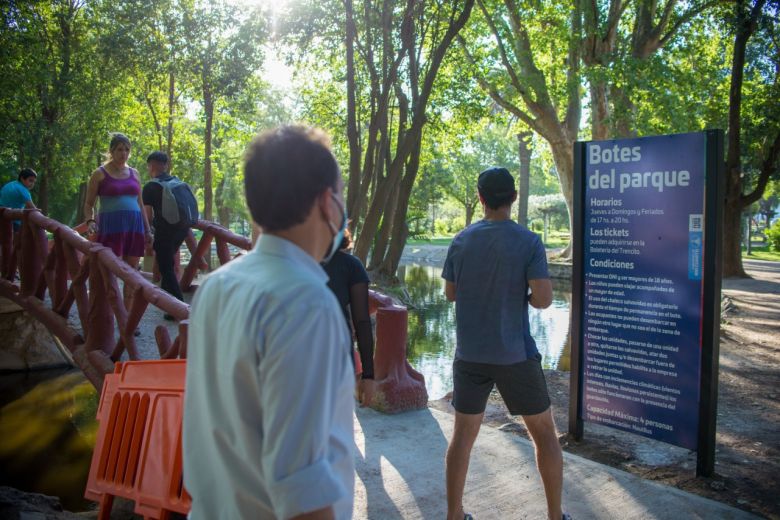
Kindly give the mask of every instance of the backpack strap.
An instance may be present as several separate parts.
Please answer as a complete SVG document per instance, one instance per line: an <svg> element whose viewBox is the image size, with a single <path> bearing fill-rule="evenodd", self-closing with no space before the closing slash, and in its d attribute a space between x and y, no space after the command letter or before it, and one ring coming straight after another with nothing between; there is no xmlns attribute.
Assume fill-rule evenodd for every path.
<svg viewBox="0 0 780 520"><path fill-rule="evenodd" d="M150 180L153 182L155 182L161 185L174 181L183 182L175 176L170 176L170 178L165 180L161 180L158 178L154 178Z"/></svg>

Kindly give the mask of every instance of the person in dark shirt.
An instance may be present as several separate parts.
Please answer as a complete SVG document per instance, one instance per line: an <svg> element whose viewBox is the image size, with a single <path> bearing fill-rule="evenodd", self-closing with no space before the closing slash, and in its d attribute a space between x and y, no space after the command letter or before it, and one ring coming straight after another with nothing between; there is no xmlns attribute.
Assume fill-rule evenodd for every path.
<svg viewBox="0 0 780 520"><path fill-rule="evenodd" d="M374 341L368 306L368 275L361 261L348 252L351 246L351 237L347 229L338 250L328 263L322 266L329 278L328 286L335 295L344 314L347 326L350 331L354 331L354 336L357 340L360 360L362 367L357 386L359 398L362 406L372 403L376 385L374 380L373 359Z"/></svg>
<svg viewBox="0 0 780 520"><path fill-rule="evenodd" d="M146 183L143 188L142 197L147 213L152 219L152 224L154 231L153 247L161 277L161 288L183 302L183 296L175 273L174 264L175 255L189 232L189 228L170 224L162 217L162 196L163 188L159 182L155 182L154 179L164 182L173 178L168 172L168 157L164 152L156 151L149 155L147 159L147 168L152 181ZM171 316L166 314L165 319L173 320Z"/></svg>

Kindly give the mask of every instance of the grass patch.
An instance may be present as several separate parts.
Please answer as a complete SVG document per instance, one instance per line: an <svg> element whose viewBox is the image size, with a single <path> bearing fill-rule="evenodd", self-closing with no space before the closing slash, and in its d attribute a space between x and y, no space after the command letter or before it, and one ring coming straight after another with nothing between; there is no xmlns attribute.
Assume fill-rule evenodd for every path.
<svg viewBox="0 0 780 520"><path fill-rule="evenodd" d="M544 244L546 248L551 249L565 248L569 244L569 240L568 235L565 237L557 237L553 235L548 236L548 240Z"/></svg>
<svg viewBox="0 0 780 520"><path fill-rule="evenodd" d="M454 237L434 237L429 239L408 239L406 243L409 246L431 245L444 246L449 246L451 243ZM548 236L548 240L545 244L545 247L550 249L563 248L569 244L569 238L568 234L562 234L552 233Z"/></svg>
<svg viewBox="0 0 780 520"><path fill-rule="evenodd" d="M745 248L742 248L742 257L746 259L754 259L770 261L775 261L780 262L780 252L772 250L771 251L769 246L752 246L750 255L747 254Z"/></svg>
<svg viewBox="0 0 780 520"><path fill-rule="evenodd" d="M407 239L407 245L433 245L448 246L451 244L453 237L435 237L428 239Z"/></svg>

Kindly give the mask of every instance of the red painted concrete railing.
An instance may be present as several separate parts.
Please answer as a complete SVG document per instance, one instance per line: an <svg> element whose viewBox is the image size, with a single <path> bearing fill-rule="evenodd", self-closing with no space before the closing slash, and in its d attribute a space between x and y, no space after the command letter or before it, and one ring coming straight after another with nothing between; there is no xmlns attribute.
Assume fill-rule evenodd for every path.
<svg viewBox="0 0 780 520"><path fill-rule="evenodd" d="M428 397L423 376L412 368L406 358L407 334L408 328L407 309L394 303L390 297L374 291L369 291L369 312L376 315L376 345L374 359L374 372L377 390L374 400L370 407L386 413L394 413L409 410L426 408Z"/></svg>

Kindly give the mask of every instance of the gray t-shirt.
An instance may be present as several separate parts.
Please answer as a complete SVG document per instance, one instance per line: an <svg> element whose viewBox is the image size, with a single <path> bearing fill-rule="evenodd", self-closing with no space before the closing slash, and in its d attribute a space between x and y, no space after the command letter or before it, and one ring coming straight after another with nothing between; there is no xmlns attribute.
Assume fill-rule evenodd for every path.
<svg viewBox="0 0 780 520"><path fill-rule="evenodd" d="M443 279L456 284L457 359L472 362L503 365L521 362L538 354L535 342L530 333L528 313L528 280L549 278L545 250L539 236L511 220L497 221L482 220L470 225L455 237L449 249L442 274Z"/></svg>

